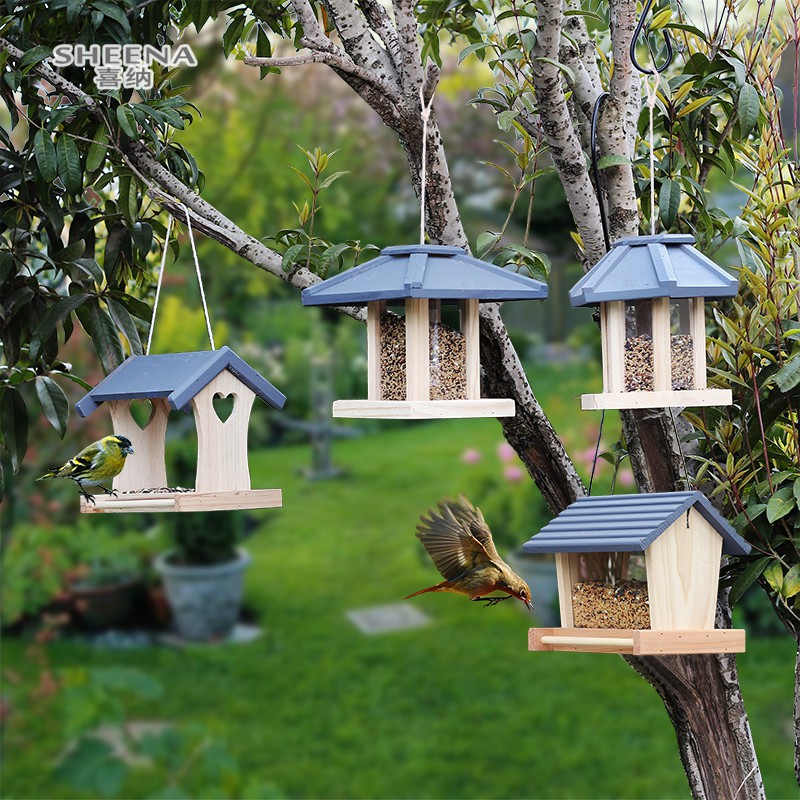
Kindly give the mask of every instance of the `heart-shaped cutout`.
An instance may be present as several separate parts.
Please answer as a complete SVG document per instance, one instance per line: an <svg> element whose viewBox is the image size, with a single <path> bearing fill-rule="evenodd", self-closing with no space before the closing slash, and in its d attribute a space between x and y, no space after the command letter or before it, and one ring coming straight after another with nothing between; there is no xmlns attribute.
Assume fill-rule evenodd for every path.
<svg viewBox="0 0 800 800"><path fill-rule="evenodd" d="M149 399L130 400L129 406L130 414L140 429L145 430L154 416L154 407L152 403Z"/></svg>
<svg viewBox="0 0 800 800"><path fill-rule="evenodd" d="M224 395L221 393L216 393L213 398L213 407L216 414L220 421L224 423L229 419L235 407L237 397L235 393Z"/></svg>

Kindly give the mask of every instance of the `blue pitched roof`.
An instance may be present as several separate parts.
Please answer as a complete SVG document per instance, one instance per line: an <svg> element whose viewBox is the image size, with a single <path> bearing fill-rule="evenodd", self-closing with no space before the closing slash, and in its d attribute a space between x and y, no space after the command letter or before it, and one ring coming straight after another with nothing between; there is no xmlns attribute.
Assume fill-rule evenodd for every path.
<svg viewBox="0 0 800 800"><path fill-rule="evenodd" d="M677 298L700 297L733 297L738 291L738 279L719 267L694 247L694 239L691 235L662 234L653 236L640 236L623 238L614 243L611 249L570 291L570 301L573 306L595 305L602 302L666 297Z"/></svg>
<svg viewBox="0 0 800 800"><path fill-rule="evenodd" d="M94 412L101 403L108 400L166 398L172 407L187 412L191 410L190 403L192 398L220 373L226 369L274 408L282 408L286 400L285 396L226 345L217 350L140 356L134 356L126 360L77 403L76 410L83 418Z"/></svg>
<svg viewBox="0 0 800 800"><path fill-rule="evenodd" d="M474 298L488 302L509 300L542 299L547 298L548 288L546 284L468 255L464 248L438 245L388 246L374 259L305 289L302 293L302 305L362 305L369 301L420 298L451 300Z"/></svg>
<svg viewBox="0 0 800 800"><path fill-rule="evenodd" d="M685 512L693 507L714 527L723 539L723 553L744 555L750 552L750 547L699 491L587 497L578 499L522 546L526 553L604 552L642 552Z"/></svg>

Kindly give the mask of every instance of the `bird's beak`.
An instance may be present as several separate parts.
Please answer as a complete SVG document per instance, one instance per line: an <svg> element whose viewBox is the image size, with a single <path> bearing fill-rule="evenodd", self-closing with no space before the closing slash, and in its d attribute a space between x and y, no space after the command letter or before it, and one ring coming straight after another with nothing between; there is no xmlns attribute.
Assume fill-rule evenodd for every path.
<svg viewBox="0 0 800 800"><path fill-rule="evenodd" d="M131 446L127 446L123 449L123 453L128 454L134 454L134 450Z"/></svg>

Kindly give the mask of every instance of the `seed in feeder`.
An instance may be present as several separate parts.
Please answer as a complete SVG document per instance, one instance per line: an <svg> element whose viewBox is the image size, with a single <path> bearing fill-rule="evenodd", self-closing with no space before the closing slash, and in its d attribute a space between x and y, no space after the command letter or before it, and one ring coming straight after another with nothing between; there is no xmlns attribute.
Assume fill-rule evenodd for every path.
<svg viewBox="0 0 800 800"><path fill-rule="evenodd" d="M694 364L693 341L692 336L687 334L676 334L671 336L671 384L673 390L689 390L694 388Z"/></svg>
<svg viewBox="0 0 800 800"><path fill-rule="evenodd" d="M429 329L430 355L430 400L466 399L466 343L463 334L444 324L434 322ZM380 396L382 400L405 400L407 396L406 385L406 339L405 320L401 317L386 314L381 318L380 331L380 357L381 385Z"/></svg>
<svg viewBox="0 0 800 800"><path fill-rule="evenodd" d="M653 345L651 335L643 334L637 337L630 337L625 340L625 391L654 391Z"/></svg>
<svg viewBox="0 0 800 800"><path fill-rule="evenodd" d="M602 581L589 581L576 583L572 588L573 623L576 628L593 628L639 630L650 629L650 623L647 584L643 581L623 580L613 585Z"/></svg>

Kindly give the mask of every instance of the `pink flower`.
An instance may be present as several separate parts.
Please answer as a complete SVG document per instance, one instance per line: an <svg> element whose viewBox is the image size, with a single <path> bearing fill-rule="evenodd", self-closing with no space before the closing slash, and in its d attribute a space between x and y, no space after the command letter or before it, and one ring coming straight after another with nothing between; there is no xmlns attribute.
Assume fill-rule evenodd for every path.
<svg viewBox="0 0 800 800"><path fill-rule="evenodd" d="M630 486L634 485L634 475L628 470L620 471L618 475L618 482L623 486Z"/></svg>
<svg viewBox="0 0 800 800"><path fill-rule="evenodd" d="M481 460L481 455L479 451L473 448L469 448L463 452L461 459L462 463L467 464L478 464Z"/></svg>
<svg viewBox="0 0 800 800"><path fill-rule="evenodd" d="M502 441L497 447L497 453L498 457L502 462L507 463L516 457L516 453L512 446L507 441Z"/></svg>
<svg viewBox="0 0 800 800"><path fill-rule="evenodd" d="M504 470L503 474L506 480L513 483L519 482L524 478L524 474L523 470L516 466L507 466Z"/></svg>

